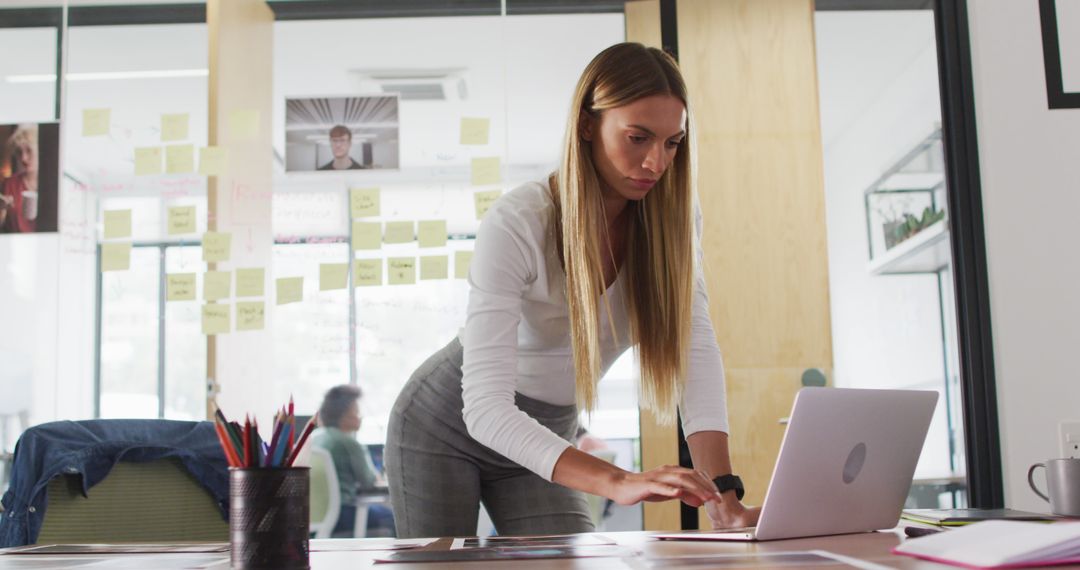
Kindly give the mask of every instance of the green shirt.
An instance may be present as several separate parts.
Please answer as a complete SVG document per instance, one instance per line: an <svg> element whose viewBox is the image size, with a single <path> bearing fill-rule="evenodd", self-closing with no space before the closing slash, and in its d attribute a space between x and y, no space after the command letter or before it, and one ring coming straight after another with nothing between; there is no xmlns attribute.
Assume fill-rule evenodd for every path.
<svg viewBox="0 0 1080 570"><path fill-rule="evenodd" d="M374 487L376 479L376 471L367 447L357 441L353 435L332 427L327 427L321 429L313 435L312 445L322 448L329 452L334 463L339 482L342 504L350 504L355 501L358 490Z"/></svg>

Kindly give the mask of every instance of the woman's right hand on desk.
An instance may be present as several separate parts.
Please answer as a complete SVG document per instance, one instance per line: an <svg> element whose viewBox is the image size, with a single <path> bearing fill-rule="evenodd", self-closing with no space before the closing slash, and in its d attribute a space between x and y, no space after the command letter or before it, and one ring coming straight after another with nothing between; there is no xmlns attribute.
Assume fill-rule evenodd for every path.
<svg viewBox="0 0 1080 570"><path fill-rule="evenodd" d="M709 501L719 500L720 496L716 487L705 475L692 469L669 465L639 473L623 472L616 478L613 491L609 497L620 505L631 505L643 501L655 502L678 499L693 507L699 507Z"/></svg>

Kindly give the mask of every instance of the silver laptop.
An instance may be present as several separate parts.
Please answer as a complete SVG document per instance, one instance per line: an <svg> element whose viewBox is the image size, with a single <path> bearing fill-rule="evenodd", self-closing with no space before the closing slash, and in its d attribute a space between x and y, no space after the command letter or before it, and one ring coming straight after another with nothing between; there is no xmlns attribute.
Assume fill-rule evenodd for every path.
<svg viewBox="0 0 1080 570"><path fill-rule="evenodd" d="M801 389L797 395L757 526L752 528L659 534L655 538L685 540L728 540L757 541L862 532L895 527L898 522L925 439L939 394L931 391L825 388L809 387Z"/></svg>

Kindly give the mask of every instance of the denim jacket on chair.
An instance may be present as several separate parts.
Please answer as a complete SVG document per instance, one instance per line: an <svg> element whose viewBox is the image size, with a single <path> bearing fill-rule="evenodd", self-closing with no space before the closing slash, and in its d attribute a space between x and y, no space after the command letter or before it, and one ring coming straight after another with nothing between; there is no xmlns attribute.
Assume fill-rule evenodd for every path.
<svg viewBox="0 0 1080 570"><path fill-rule="evenodd" d="M60 475L81 474L83 496L91 488L103 480L118 461L147 462L165 458L177 458L191 474L212 496L226 519L228 511L228 468L212 422L190 422L163 420L124 420L59 421L44 424L27 429L19 439L15 449L9 489L0 500L4 508L0 521L0 548L35 544L41 528L47 504L47 486L50 480Z"/></svg>

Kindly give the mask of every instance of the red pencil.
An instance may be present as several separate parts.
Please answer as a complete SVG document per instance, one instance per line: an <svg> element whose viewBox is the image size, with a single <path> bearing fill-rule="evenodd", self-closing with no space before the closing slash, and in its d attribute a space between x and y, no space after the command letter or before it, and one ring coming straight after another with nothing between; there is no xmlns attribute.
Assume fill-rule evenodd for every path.
<svg viewBox="0 0 1080 570"><path fill-rule="evenodd" d="M245 419L244 428L242 433L243 451L243 455L242 462L244 467L251 467L252 465L251 461L252 457L251 450L251 426L250 419L246 414Z"/></svg>
<svg viewBox="0 0 1080 570"><path fill-rule="evenodd" d="M291 455L295 441L296 428L295 421L293 396L291 394L288 407L288 419L290 426L288 445L286 448L286 456Z"/></svg>
<svg viewBox="0 0 1080 570"><path fill-rule="evenodd" d="M317 412L309 421L305 427L302 435L285 463L285 467L290 467L298 456L301 449L317 423L318 414Z"/></svg>

